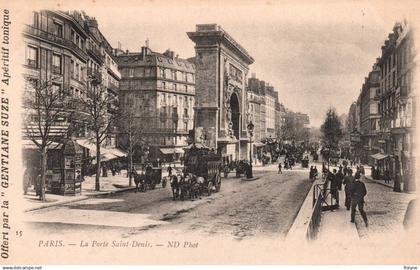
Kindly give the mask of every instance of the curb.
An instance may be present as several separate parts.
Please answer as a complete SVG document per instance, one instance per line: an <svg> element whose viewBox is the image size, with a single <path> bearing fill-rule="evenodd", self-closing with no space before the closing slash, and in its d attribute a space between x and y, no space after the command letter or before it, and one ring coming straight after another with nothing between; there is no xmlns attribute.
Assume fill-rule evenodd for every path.
<svg viewBox="0 0 420 270"><path fill-rule="evenodd" d="M128 191L133 190L136 188L134 187L130 187L128 188L120 189L118 190L105 192L97 194L81 195L81 197L66 201L61 201L53 203L46 205L42 205L34 207L24 210L24 212L29 212L57 206L69 203L72 203L81 201L85 200L102 196L104 196L116 194Z"/></svg>
<svg viewBox="0 0 420 270"><path fill-rule="evenodd" d="M368 179L376 183L389 188L393 189L393 186L385 183L379 180L374 179L370 177L365 177Z"/></svg>
<svg viewBox="0 0 420 270"><path fill-rule="evenodd" d="M311 186L297 213L292 225L291 226L288 231L286 235L286 240L294 239L293 238L293 237L297 238L296 237L298 231L302 231L302 228L304 228L304 234L303 232L304 239L299 239L302 240L307 240L306 235L308 229L309 223L313 210L311 200L312 202L312 192L315 185L319 183L316 179L315 181L313 181ZM305 208L303 207L309 204L311 206L309 218L304 216L305 214L304 212Z"/></svg>
<svg viewBox="0 0 420 270"><path fill-rule="evenodd" d="M259 179L261 177L255 177L251 178L241 178L241 181L254 181Z"/></svg>

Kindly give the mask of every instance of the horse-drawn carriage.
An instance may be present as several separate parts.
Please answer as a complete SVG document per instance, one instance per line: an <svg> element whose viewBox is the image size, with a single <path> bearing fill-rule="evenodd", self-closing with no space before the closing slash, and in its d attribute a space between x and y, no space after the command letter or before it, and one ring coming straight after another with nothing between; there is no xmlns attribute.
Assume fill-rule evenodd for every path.
<svg viewBox="0 0 420 270"><path fill-rule="evenodd" d="M144 174L142 168L140 175L134 167L133 170L134 181L136 185L136 191L140 191L144 192L148 189L153 190L151 189L155 189L156 185L161 183L162 175L162 168L160 167L152 167L151 165L147 165L145 169L145 170Z"/></svg>
<svg viewBox="0 0 420 270"><path fill-rule="evenodd" d="M303 168L308 168L309 166L309 158L308 156L304 156L301 162Z"/></svg>
<svg viewBox="0 0 420 270"><path fill-rule="evenodd" d="M248 170L249 165L248 161L242 160L240 161L236 164L236 177L240 177L243 173L245 176Z"/></svg>
<svg viewBox="0 0 420 270"><path fill-rule="evenodd" d="M209 148L199 148L192 146L191 148L185 149L184 169L183 174L172 175L170 181L174 200L179 199L183 200L187 198L193 199L199 197L203 194L211 195L212 192L218 192L221 187L221 177L220 173L222 160L221 161L221 156L214 153Z"/></svg>

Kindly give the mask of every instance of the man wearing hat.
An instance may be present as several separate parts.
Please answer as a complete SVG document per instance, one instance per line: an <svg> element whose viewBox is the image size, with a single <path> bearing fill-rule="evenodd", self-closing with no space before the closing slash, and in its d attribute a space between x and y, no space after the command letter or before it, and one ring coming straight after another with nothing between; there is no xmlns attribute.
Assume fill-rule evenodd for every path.
<svg viewBox="0 0 420 270"><path fill-rule="evenodd" d="M368 226L368 221L367 216L363 208L364 206L364 197L366 196L367 192L366 187L364 183L360 181L360 176L356 177L354 182L350 188L351 202L351 222L355 223L355 215L356 207L358 207L358 209L365 223L366 227Z"/></svg>

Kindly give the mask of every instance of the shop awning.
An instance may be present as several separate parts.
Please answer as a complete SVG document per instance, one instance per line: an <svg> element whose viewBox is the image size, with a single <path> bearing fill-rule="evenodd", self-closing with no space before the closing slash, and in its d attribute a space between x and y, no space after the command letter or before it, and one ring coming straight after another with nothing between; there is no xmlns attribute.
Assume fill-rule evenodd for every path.
<svg viewBox="0 0 420 270"><path fill-rule="evenodd" d="M117 148L106 148L102 147L100 148L101 154L101 158L103 161L121 157L123 157L127 156L127 153ZM86 139L79 139L75 141L81 146L85 148L89 149L91 157L96 155L96 145L88 140Z"/></svg>
<svg viewBox="0 0 420 270"><path fill-rule="evenodd" d="M388 157L388 155L385 155L381 153L377 153L373 155L370 156L376 160L380 160L384 159Z"/></svg>
<svg viewBox="0 0 420 270"><path fill-rule="evenodd" d="M164 154L182 154L184 153L183 149L179 148L160 148L160 151Z"/></svg>
<svg viewBox="0 0 420 270"><path fill-rule="evenodd" d="M22 140L22 148L25 149L38 149L38 146L31 140ZM61 147L62 145L61 143L53 142L49 145L48 144L48 149L57 149ZM41 143L41 140L37 140L38 143Z"/></svg>
<svg viewBox="0 0 420 270"><path fill-rule="evenodd" d="M96 152L96 145L88 140L86 139L79 139L75 141L81 146L90 150L91 154L95 154Z"/></svg>
<svg viewBox="0 0 420 270"><path fill-rule="evenodd" d="M256 147L261 147L265 145L265 144L260 142L256 142L252 144Z"/></svg>
<svg viewBox="0 0 420 270"><path fill-rule="evenodd" d="M175 149L173 148L160 148L160 151L164 154L175 154Z"/></svg>
<svg viewBox="0 0 420 270"><path fill-rule="evenodd" d="M195 147L198 148L202 148L207 149L209 148L202 143L200 141L199 143L195 143ZM185 147L183 148L186 149L191 149L193 146L193 144L191 144Z"/></svg>
<svg viewBox="0 0 420 270"><path fill-rule="evenodd" d="M127 153L117 148L106 148L107 153L109 153L117 157L123 157L127 156Z"/></svg>

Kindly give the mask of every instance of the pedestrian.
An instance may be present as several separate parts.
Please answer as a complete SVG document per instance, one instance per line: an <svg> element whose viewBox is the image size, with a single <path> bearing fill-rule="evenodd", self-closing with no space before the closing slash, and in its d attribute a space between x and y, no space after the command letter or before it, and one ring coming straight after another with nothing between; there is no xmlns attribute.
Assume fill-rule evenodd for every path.
<svg viewBox="0 0 420 270"><path fill-rule="evenodd" d="M339 206L339 199L338 190L339 182L338 178L337 171L336 169L333 169L333 174L332 172L331 179L330 188L332 197L334 198L338 206Z"/></svg>
<svg viewBox="0 0 420 270"><path fill-rule="evenodd" d="M345 188L344 187L345 193L345 205L347 210L350 210L351 204L351 193L350 193L352 185L354 181L354 179L352 175L352 171L350 168L348 171L347 169L347 174L344 178L344 182Z"/></svg>
<svg viewBox="0 0 420 270"><path fill-rule="evenodd" d="M340 191L342 190L343 179L344 179L343 169L340 165L339 171L338 169L337 176L338 186L337 186Z"/></svg>
<svg viewBox="0 0 420 270"><path fill-rule="evenodd" d="M390 181L390 173L388 169L386 169L384 173L384 177L385 183L389 183Z"/></svg>
<svg viewBox="0 0 420 270"><path fill-rule="evenodd" d="M278 174L282 174L282 167L281 162L279 162L278 167Z"/></svg>
<svg viewBox="0 0 420 270"><path fill-rule="evenodd" d="M310 168L309 176L309 180L311 180L311 182L314 178L314 169L312 165Z"/></svg>
<svg viewBox="0 0 420 270"><path fill-rule="evenodd" d="M371 166L371 176L373 179L377 179L376 178L375 166Z"/></svg>
<svg viewBox="0 0 420 270"><path fill-rule="evenodd" d="M172 174L172 168L170 164L169 163L167 170L169 178Z"/></svg>
<svg viewBox="0 0 420 270"><path fill-rule="evenodd" d="M351 200L351 222L354 223L355 221L355 215L356 207L357 207L363 219L366 226L367 228L368 226L368 221L367 216L363 208L364 208L364 197L366 196L367 192L367 191L366 187L364 183L360 181L360 176L359 178L355 178L355 180L350 189Z"/></svg>
<svg viewBox="0 0 420 270"><path fill-rule="evenodd" d="M393 190L395 192L401 192L401 177L399 172L398 171L395 175L394 181L394 185Z"/></svg>
<svg viewBox="0 0 420 270"><path fill-rule="evenodd" d="M30 168L27 167L25 170L23 177L23 185L24 195L27 195L27 192L30 185Z"/></svg>
<svg viewBox="0 0 420 270"><path fill-rule="evenodd" d="M314 174L313 172L314 176L314 181L318 176L318 171L316 166L314 166Z"/></svg>
<svg viewBox="0 0 420 270"><path fill-rule="evenodd" d="M39 171L35 181L35 186L36 196L41 196L42 190L42 177L40 172Z"/></svg>

